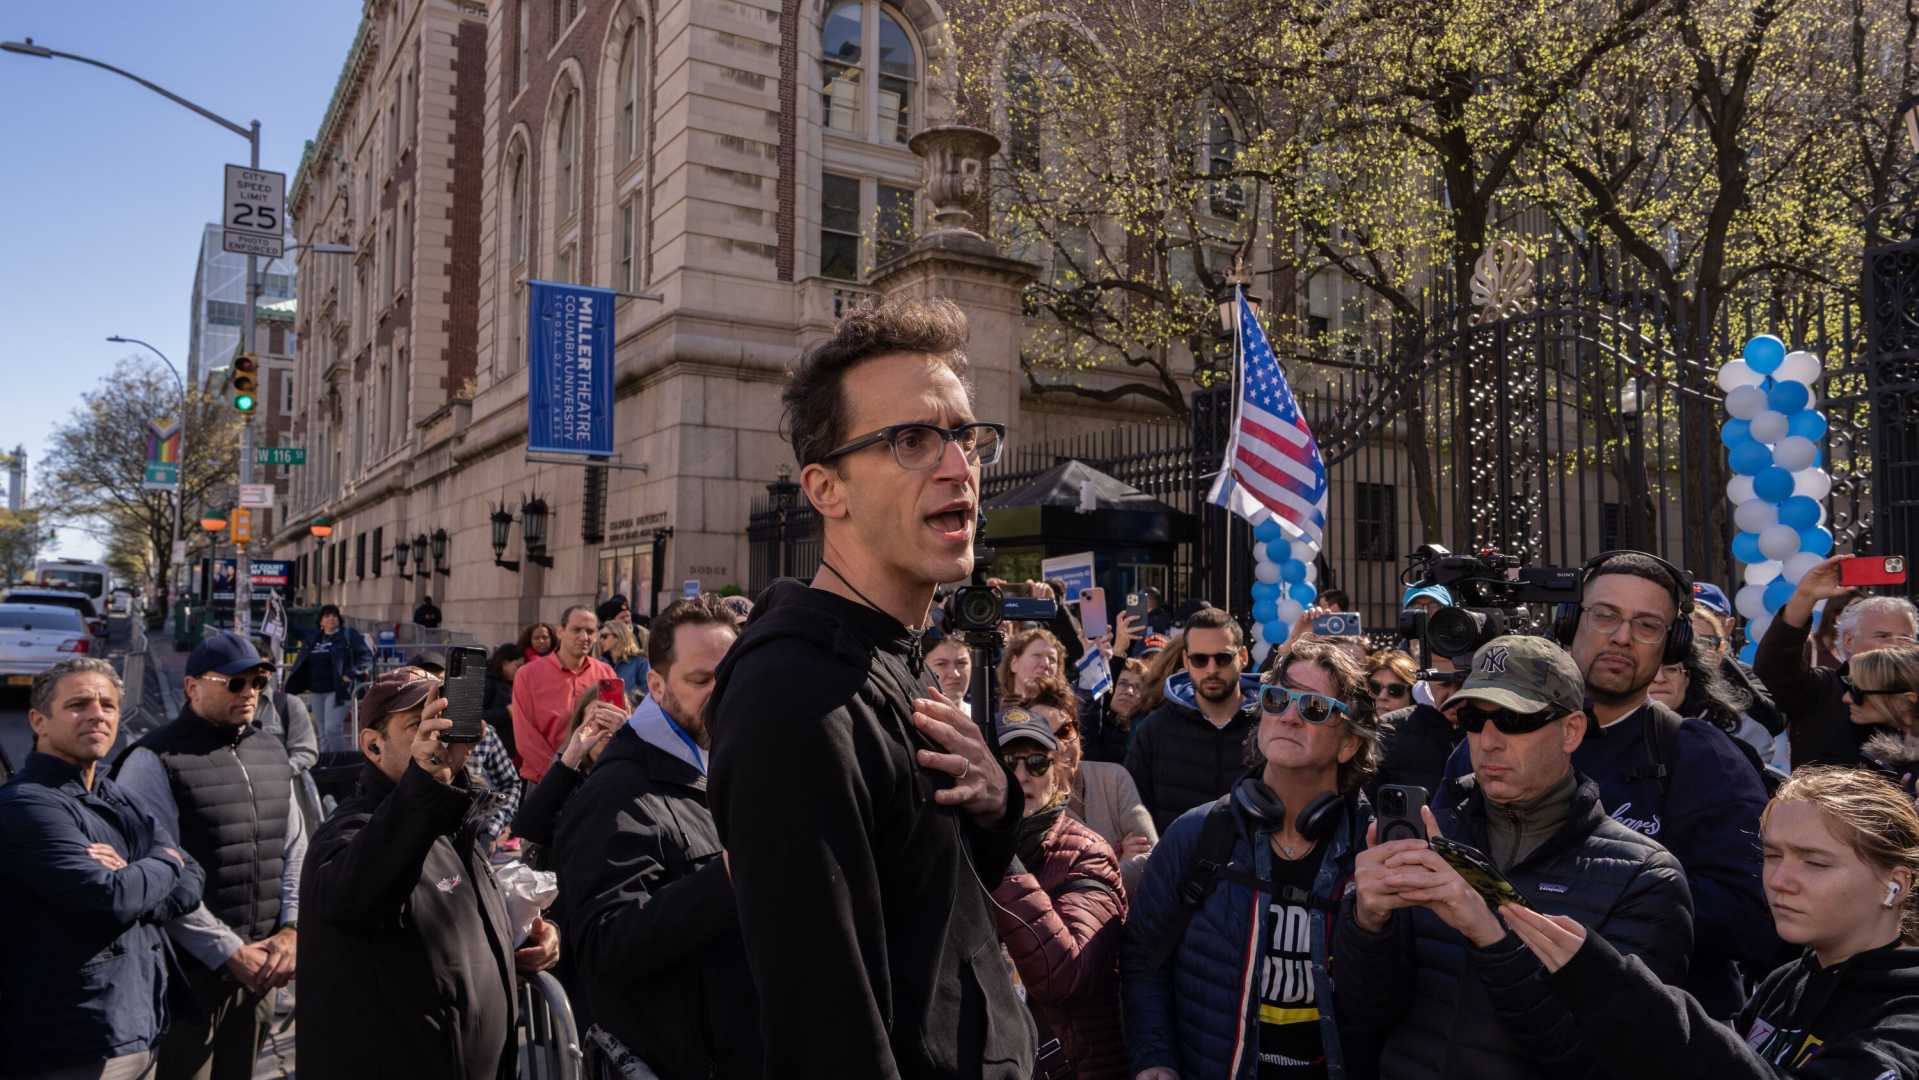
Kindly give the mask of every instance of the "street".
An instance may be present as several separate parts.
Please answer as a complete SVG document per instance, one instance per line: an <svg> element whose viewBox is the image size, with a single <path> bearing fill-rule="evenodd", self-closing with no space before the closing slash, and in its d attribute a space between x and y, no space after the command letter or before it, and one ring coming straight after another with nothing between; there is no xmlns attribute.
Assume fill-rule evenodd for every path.
<svg viewBox="0 0 1919 1080"><path fill-rule="evenodd" d="M26 687L0 687L0 752L4 752L6 761L15 769L21 766L31 749L32 735L27 716L30 694ZM123 750L147 731L161 710L156 709L151 713L123 720L117 741L108 762L115 761ZM109 622L109 643L106 657L124 674L125 656L130 630L129 621L123 618L111 618ZM149 704L160 700L154 696L160 689L157 675L149 671L143 696Z"/></svg>

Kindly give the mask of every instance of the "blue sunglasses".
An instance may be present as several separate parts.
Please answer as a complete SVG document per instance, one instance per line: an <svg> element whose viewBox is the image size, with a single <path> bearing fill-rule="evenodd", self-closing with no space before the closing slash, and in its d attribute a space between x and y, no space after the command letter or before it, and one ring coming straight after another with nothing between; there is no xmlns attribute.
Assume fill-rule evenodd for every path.
<svg viewBox="0 0 1919 1080"><path fill-rule="evenodd" d="M1342 702L1335 698L1314 692L1299 691L1275 684L1268 684L1261 687L1260 704L1263 712L1274 715L1282 714L1290 707L1296 707L1300 718L1312 725L1322 725L1331 721L1336 713L1351 719L1351 710Z"/></svg>

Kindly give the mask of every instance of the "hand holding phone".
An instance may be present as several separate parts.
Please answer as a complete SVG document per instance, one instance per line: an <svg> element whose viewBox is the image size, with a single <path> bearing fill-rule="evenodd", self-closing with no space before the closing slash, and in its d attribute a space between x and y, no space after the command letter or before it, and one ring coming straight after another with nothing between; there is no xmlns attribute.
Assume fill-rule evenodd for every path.
<svg viewBox="0 0 1919 1080"><path fill-rule="evenodd" d="M1110 630L1106 600L1103 589L1096 586L1082 590L1079 597L1080 619L1084 635L1087 639L1095 641L1105 636Z"/></svg>
<svg viewBox="0 0 1919 1080"><path fill-rule="evenodd" d="M447 672L443 691L447 704L444 715L453 722L442 736L444 743L478 743L484 736L485 722L482 716L486 673L486 650L470 646L455 646L449 650Z"/></svg>
<svg viewBox="0 0 1919 1080"><path fill-rule="evenodd" d="M1415 785L1382 785L1378 790L1377 838L1382 843L1405 839L1426 841L1426 828L1419 812L1429 802L1429 795L1425 788Z"/></svg>
<svg viewBox="0 0 1919 1080"><path fill-rule="evenodd" d="M598 700L618 706L622 709L626 707L625 686L623 680L617 677L601 678L598 682Z"/></svg>
<svg viewBox="0 0 1919 1080"><path fill-rule="evenodd" d="M1896 555L1854 555L1838 563L1838 579L1840 584L1850 588L1904 584L1907 580L1906 558Z"/></svg>

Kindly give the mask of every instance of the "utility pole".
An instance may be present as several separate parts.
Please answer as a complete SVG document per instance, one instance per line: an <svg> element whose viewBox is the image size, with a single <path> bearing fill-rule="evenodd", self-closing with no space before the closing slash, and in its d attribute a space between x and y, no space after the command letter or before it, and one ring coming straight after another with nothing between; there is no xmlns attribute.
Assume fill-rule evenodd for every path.
<svg viewBox="0 0 1919 1080"><path fill-rule="evenodd" d="M251 575L249 554L250 540L245 544L235 543L236 569L234 630L244 637L250 633L251 613ZM242 352L256 355L256 329L257 309L262 283L259 278L256 254L247 254L247 260ZM253 422L256 410L248 410L243 419L239 451L239 484L243 486L253 483L255 436ZM247 137L250 145L250 168L257 171L260 166L260 122L256 119L251 121Z"/></svg>

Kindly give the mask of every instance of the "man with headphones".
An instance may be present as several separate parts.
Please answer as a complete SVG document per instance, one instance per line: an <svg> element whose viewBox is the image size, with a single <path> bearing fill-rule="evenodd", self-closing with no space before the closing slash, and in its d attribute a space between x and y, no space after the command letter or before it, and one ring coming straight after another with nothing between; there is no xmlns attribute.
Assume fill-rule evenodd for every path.
<svg viewBox="0 0 1919 1080"><path fill-rule="evenodd" d="M1571 654L1585 680L1589 732L1572 757L1575 767L1598 784L1603 804L1614 819L1662 843L1684 866L1694 901L1695 945L1684 986L1717 1018L1730 1018L1744 1001L1743 975L1757 977L1772 968L1780 947L1762 890L1758 825L1768 797L1757 769L1722 730L1702 720L1686 720L1649 698L1649 688L1662 664L1678 662L1692 646L1692 576L1658 557L1638 551L1608 551L1587 562L1582 575L1580 604L1564 606L1555 621L1554 633ZM1448 775L1462 774L1470 768L1456 753Z"/></svg>

